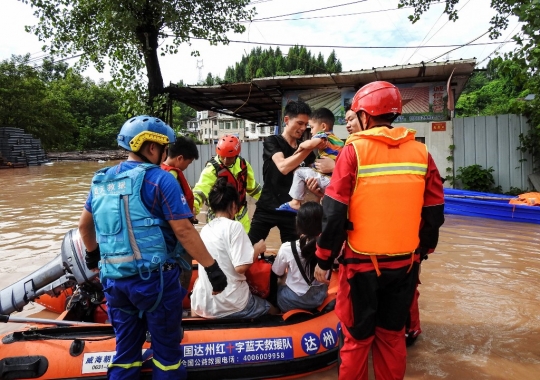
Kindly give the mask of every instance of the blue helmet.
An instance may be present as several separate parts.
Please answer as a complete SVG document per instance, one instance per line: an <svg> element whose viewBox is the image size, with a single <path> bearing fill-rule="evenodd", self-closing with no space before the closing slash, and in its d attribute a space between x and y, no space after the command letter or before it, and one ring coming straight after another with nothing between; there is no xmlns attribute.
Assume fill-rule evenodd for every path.
<svg viewBox="0 0 540 380"><path fill-rule="evenodd" d="M131 118L124 123L117 137L118 145L131 152L137 152L145 141L155 142L162 145L173 143L176 141L175 133L172 128L160 119L152 116L143 115Z"/></svg>

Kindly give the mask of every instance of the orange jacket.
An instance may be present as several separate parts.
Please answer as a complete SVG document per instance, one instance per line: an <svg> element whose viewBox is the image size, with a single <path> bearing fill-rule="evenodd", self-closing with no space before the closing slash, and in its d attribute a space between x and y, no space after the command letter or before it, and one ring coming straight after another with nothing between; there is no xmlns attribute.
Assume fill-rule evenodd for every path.
<svg viewBox="0 0 540 380"><path fill-rule="evenodd" d="M358 168L355 187L350 200L348 217L353 227L348 233L347 241L350 248L357 253L367 255L396 255L412 253L419 245L419 233L422 209L424 202L425 180L428 164L428 153L425 145L415 141L415 131L402 127L390 129L386 127L377 127L350 136L347 143L353 145L356 155Z"/></svg>

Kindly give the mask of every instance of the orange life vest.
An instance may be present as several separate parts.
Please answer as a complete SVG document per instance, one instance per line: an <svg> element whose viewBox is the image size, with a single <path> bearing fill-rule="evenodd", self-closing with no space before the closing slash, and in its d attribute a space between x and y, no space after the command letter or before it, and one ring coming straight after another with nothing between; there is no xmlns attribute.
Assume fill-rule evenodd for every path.
<svg viewBox="0 0 540 380"><path fill-rule="evenodd" d="M247 164L244 158L237 156L240 161L240 171L235 176L229 169L229 168L219 161L218 161L216 157L211 158L208 162L212 164L216 172L216 177L223 177L227 179L227 181L237 189L239 196L241 208L247 205L247 199L246 195L248 175Z"/></svg>
<svg viewBox="0 0 540 380"><path fill-rule="evenodd" d="M522 205L533 206L540 206L540 192L529 192L527 193L521 194L516 198L514 198L510 199L509 203L512 204Z"/></svg>
<svg viewBox="0 0 540 380"><path fill-rule="evenodd" d="M383 127L375 127L366 131L355 133L349 137L346 144L352 144L356 153L358 172L355 186L349 205L349 219L352 223L352 230L348 231L348 244L354 252L366 255L402 255L412 253L419 246L419 233L424 196L425 182L428 160L427 146L415 140L415 131L404 127L391 128Z"/></svg>
<svg viewBox="0 0 540 380"><path fill-rule="evenodd" d="M177 179L182 189L188 205L191 211L194 207L194 196L190 186L181 170L175 167L162 163L161 168L169 172L174 171L177 175Z"/></svg>

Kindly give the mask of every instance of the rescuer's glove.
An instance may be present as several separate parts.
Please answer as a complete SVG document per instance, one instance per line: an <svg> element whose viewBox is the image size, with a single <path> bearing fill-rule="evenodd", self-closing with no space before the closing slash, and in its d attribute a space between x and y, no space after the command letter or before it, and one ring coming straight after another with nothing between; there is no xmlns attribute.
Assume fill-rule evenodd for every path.
<svg viewBox="0 0 540 380"><path fill-rule="evenodd" d="M223 272L219 266L217 260L210 266L204 268L207 274L213 289L213 292L219 293L225 289L227 285L227 280L226 276Z"/></svg>
<svg viewBox="0 0 540 380"><path fill-rule="evenodd" d="M415 254L419 254L420 256L420 260L422 261L427 260L429 255L428 254L429 249L427 248L420 247L416 249Z"/></svg>
<svg viewBox="0 0 540 380"><path fill-rule="evenodd" d="M99 244L98 244L96 249L92 251L85 250L86 254L85 255L85 260L86 266L89 270L93 270L98 268L98 264L101 258Z"/></svg>

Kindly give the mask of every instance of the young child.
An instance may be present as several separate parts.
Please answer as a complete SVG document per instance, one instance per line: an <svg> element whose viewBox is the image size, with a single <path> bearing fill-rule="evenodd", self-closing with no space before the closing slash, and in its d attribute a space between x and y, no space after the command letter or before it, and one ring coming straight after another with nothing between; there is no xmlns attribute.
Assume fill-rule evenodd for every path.
<svg viewBox="0 0 540 380"><path fill-rule="evenodd" d="M252 294L246 281L245 273L258 255L266 250L264 239L252 245L241 223L235 220L235 216L241 206L238 193L234 186L227 182L227 178L219 178L210 192L208 200L215 217L204 226L200 234L207 248L227 277L227 287L219 294L213 295L212 289L207 272L199 265L199 277L194 286L191 298L191 307L194 314L207 318L254 318L267 314L278 314L278 310L266 300Z"/></svg>
<svg viewBox="0 0 540 380"><path fill-rule="evenodd" d="M187 204L192 211L193 209L194 199L194 195L183 173L184 170L195 160L199 158L199 153L196 145L194 141L188 137L183 136L179 136L174 144L169 145L168 155L166 160L161 164L161 168L167 171L175 177L179 183L184 195L180 201ZM189 287L192 274L192 258L185 250L182 256L184 262L181 262L182 270L180 277L181 286L186 289ZM190 219L193 225L199 223L194 215Z"/></svg>
<svg viewBox="0 0 540 380"><path fill-rule="evenodd" d="M322 229L322 206L317 202L310 201L301 205L296 217L296 223L297 231L300 236L299 241L283 243L272 266L272 271L278 276L286 276L285 284L278 287L277 302L279 308L284 313L296 308L307 309L313 309L321 305L327 295L328 286L314 279L314 272L317 261L315 253L316 247L316 240Z"/></svg>
<svg viewBox="0 0 540 380"><path fill-rule="evenodd" d="M334 114L328 108L320 108L312 112L309 120L309 124L311 128L312 139L319 138L327 139L327 147L319 150L318 158L327 157L335 159L343 147L345 143L332 132L335 120ZM330 182L330 174L322 174L313 167L302 167L295 170L293 182L289 194L293 199L289 202L284 203L275 210L296 213L300 207L306 192L306 179L311 178L316 178L319 187L323 192Z"/></svg>

